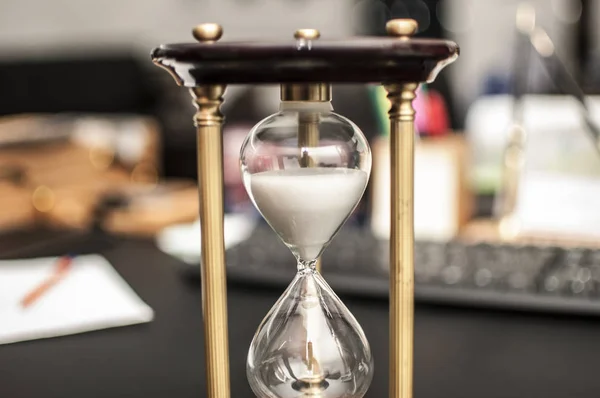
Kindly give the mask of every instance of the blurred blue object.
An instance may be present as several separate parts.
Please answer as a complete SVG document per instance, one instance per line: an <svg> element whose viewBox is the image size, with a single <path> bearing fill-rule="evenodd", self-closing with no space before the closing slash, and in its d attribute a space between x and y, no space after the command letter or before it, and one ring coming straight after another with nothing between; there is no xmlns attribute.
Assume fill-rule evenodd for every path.
<svg viewBox="0 0 600 398"><path fill-rule="evenodd" d="M484 81L484 83L482 95L487 96L492 95L496 95L509 94L511 91L511 85L512 87L511 79L505 76L490 74Z"/></svg>

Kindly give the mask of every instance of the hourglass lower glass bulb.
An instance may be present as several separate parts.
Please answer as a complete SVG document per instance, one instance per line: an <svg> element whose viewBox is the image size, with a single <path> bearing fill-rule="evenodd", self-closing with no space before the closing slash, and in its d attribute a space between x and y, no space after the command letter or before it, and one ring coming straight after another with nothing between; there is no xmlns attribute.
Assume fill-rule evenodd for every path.
<svg viewBox="0 0 600 398"><path fill-rule="evenodd" d="M257 397L282 398L305 397L362 397L369 387L373 373L373 362L368 342L356 320L319 274L309 266L300 271L282 296L271 310L257 331L250 348L247 365L247 375L251 386Z"/></svg>
<svg viewBox="0 0 600 398"><path fill-rule="evenodd" d="M263 321L253 339L248 356L247 373L253 391L259 398L292 398L311 397L334 398L361 398L372 380L373 362L369 345L359 324L317 271L314 265L323 251L357 205L366 188L371 166L371 154L366 139L356 125L345 118L332 112L328 90L300 85L299 90L288 86L282 87L282 111L265 119L252 129L242 146L241 163L244 184L254 204L266 220L292 252L298 261L298 273L288 288ZM287 97L288 93L305 93L307 98Z"/></svg>

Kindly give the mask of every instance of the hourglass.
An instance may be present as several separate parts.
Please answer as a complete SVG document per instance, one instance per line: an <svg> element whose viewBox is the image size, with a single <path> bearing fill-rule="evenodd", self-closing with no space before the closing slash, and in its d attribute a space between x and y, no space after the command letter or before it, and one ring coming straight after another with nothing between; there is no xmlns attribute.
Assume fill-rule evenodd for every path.
<svg viewBox="0 0 600 398"><path fill-rule="evenodd" d="M316 263L321 254L361 199L368 182L371 165L371 154L367 141L357 126L344 117L332 112L330 88L328 84L283 84L281 88L280 112L261 121L252 129L242 146L240 162L245 186L255 206L297 259L298 274L261 324L251 344L247 366L247 374L251 387L258 397L286 398L313 396L342 397L362 397L368 388L373 372L373 362L368 342L355 319L317 271Z"/></svg>
<svg viewBox="0 0 600 398"><path fill-rule="evenodd" d="M453 42L412 38L418 27L414 20L393 20L387 23L388 38L358 38L346 40L320 40L318 31L310 29L297 30L293 40L272 43L218 42L222 34L221 26L214 24L199 25L193 32L199 43L164 45L154 50L152 56L154 63L168 71L178 84L189 88L198 110L194 118L197 129L201 237L201 269L208 398L226 398L230 397L227 330L226 275L223 236L222 116L220 109L226 84L281 84L281 102L279 112L262 120L251 130L242 147L240 162L244 184L255 206L296 258L298 271L292 282L261 323L251 343L247 363L247 375L251 387L258 398L361 398L367 390L373 375L373 360L366 337L356 320L319 274L317 265L319 257L357 205L366 188L371 167L371 153L367 142L359 128L347 118L334 113L331 104L331 83L384 83L390 100L391 218L390 245L390 398L410 398L412 393L413 317L413 246L414 242L413 219L414 113L412 104L419 81L432 81L440 70L458 56L458 47Z"/></svg>

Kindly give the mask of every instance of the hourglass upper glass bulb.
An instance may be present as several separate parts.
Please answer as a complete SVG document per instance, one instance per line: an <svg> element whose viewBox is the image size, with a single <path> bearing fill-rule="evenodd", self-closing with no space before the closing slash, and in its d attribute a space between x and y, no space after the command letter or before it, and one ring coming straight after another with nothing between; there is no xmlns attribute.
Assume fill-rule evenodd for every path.
<svg viewBox="0 0 600 398"><path fill-rule="evenodd" d="M359 202L367 185L371 166L371 154L367 141L358 127L345 117L333 113L330 101L330 87L324 84L282 85L280 112L264 119L251 130L242 147L241 168L245 187L258 210L296 257L298 273L290 285L260 325L253 339L248 356L247 373L253 391L259 398L361 398L365 393L373 376L373 360L368 342L359 324L314 267L318 258Z"/></svg>
<svg viewBox="0 0 600 398"><path fill-rule="evenodd" d="M371 154L367 141L358 127L348 119L333 112L330 100L330 89L328 85L290 85L282 85L282 100L279 112L264 119L251 130L242 146L240 161L244 184L254 204L266 220L298 259L309 261L317 259L321 253L357 205L365 190L371 169ZM307 98L310 100L295 100L298 98Z"/></svg>

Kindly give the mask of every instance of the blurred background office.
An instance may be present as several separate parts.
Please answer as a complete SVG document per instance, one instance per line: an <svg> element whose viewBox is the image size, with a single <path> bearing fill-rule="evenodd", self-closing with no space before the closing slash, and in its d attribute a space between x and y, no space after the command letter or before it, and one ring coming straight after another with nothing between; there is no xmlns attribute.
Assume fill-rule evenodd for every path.
<svg viewBox="0 0 600 398"><path fill-rule="evenodd" d="M200 246L196 176L196 143L191 96L150 61L150 50L162 43L192 41L191 28L201 22L216 22L224 26L224 40L292 40L295 29L318 28L322 40L356 36L385 36L385 23L392 18L413 18L420 24L417 37L454 40L460 45L462 55L430 84L420 85L416 101L415 270L417 307L416 390L423 397L437 396L441 388L457 397L589 396L600 387L592 365L598 350L600 302L600 97L600 0L134 0L80 1L3 0L0 4L0 362L0 396L33 396L47 371L58 377L49 396L153 396L164 391L197 397L205 388L201 377ZM242 185L238 160L240 145L254 124L279 110L279 86L229 86L224 97L225 238L231 310L233 390L240 396L251 396L244 380L245 353L256 326L296 271L290 253L257 214ZM362 128L374 153L373 172L364 199L323 256L323 275L351 307L373 345L379 371L367 398L385 395L389 217L388 103L384 89L374 85L333 85L333 108ZM62 296L39 297L38 319L11 308L13 301L30 307L31 289L48 277L64 280ZM69 291L67 266L73 260L84 263L79 280ZM126 354L114 373L107 347L120 347ZM86 387L98 374L103 387L90 394ZM71 382L57 380L66 370L77 373ZM39 362L27 367L17 360L28 355ZM177 370L171 375L156 370L150 363ZM518 376L536 370L536 383ZM62 307L52 310L52 299Z"/></svg>

